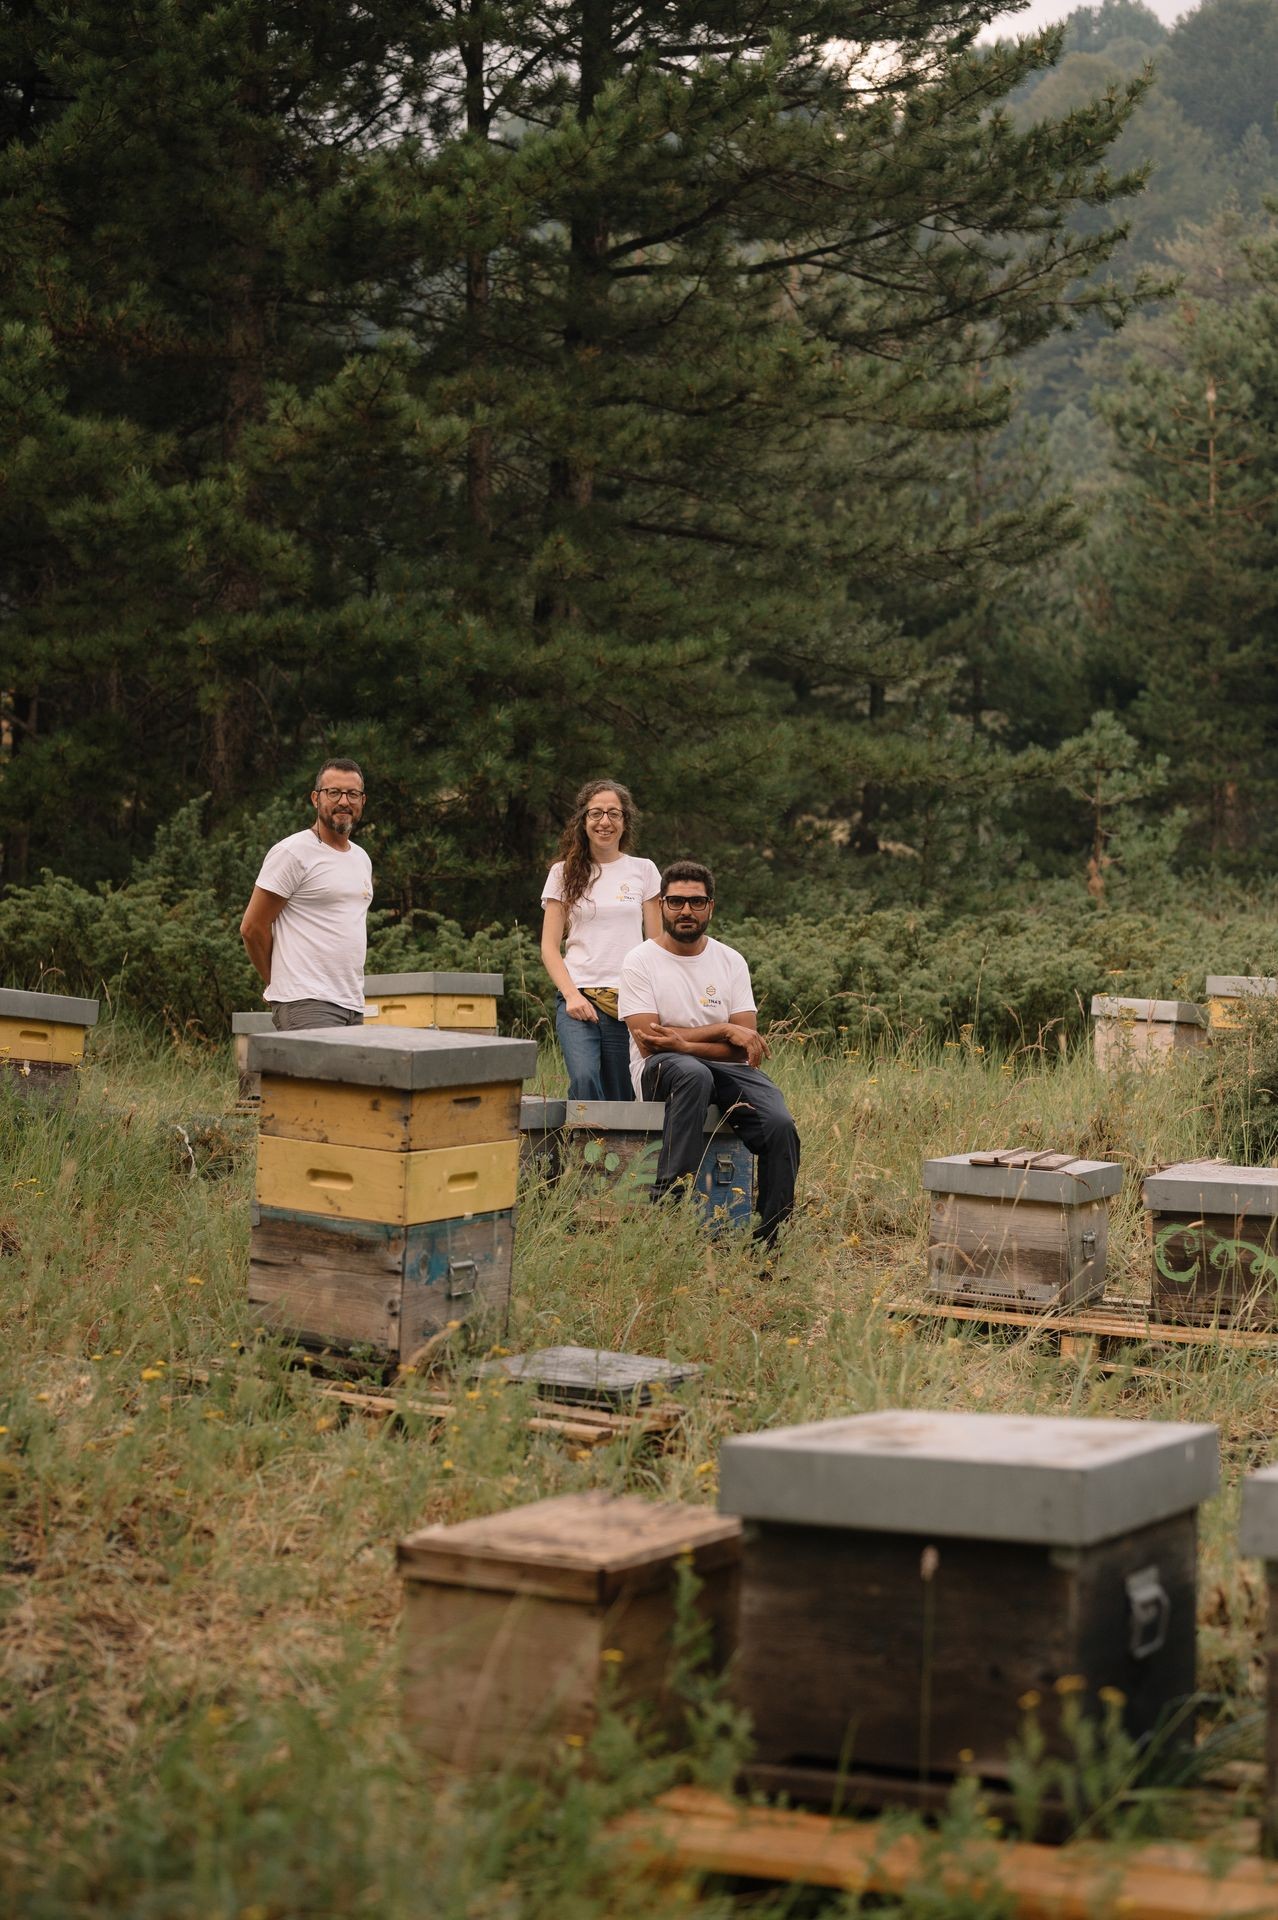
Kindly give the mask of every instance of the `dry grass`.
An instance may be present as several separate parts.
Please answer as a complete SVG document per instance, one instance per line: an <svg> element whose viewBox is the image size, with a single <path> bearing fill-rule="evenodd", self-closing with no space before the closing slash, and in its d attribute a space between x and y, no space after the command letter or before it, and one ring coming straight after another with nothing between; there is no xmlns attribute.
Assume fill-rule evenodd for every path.
<svg viewBox="0 0 1278 1920"><path fill-rule="evenodd" d="M1211 1150L1214 1121L1193 1068L1104 1083L1084 1058L989 1060L973 1047L821 1060L794 1043L776 1065L802 1123L804 1202L776 1276L762 1278L747 1244L707 1244L679 1218L644 1208L607 1230L583 1223L571 1191L532 1189L521 1207L511 1348L570 1341L695 1359L707 1367L706 1390L692 1394L683 1445L658 1455L627 1442L589 1453L525 1431L519 1392L458 1377L448 1429L343 1417L255 1326L244 1302L251 1147L224 1178L189 1176L171 1122L231 1108L230 1066L105 1030L74 1112L1 1109L0 1257L1 1664L8 1721L1 1737L8 1806L0 1830L0 1908L16 1915L285 1916L621 1916L649 1911L651 1899L610 1861L602 1817L668 1776L614 1729L598 1778L586 1779L568 1754L550 1787L501 1780L474 1797L432 1801L396 1731L394 1541L409 1529L597 1484L698 1501L713 1499L717 1442L732 1428L903 1404L1218 1421L1229 1484L1204 1517L1201 1640L1204 1684L1242 1704L1258 1685L1259 1577L1234 1552L1238 1476L1272 1451L1278 1382L1272 1361L1222 1349L1140 1355L1145 1374L1061 1363L1034 1334L1012 1338L890 1318L884 1304L919 1289L926 1260L919 1162L928 1155L990 1145L1062 1146L1121 1161L1132 1175L1114 1212L1114 1275L1135 1293L1147 1282L1137 1177L1152 1164Z"/></svg>

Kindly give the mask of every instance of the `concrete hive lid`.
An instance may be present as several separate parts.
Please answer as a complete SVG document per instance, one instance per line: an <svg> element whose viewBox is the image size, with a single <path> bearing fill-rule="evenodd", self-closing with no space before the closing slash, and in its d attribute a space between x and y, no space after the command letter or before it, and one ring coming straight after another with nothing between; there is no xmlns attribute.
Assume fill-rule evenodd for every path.
<svg viewBox="0 0 1278 1920"><path fill-rule="evenodd" d="M1002 1199L1077 1205L1112 1196L1120 1190L1123 1170L1117 1164L1076 1158L1066 1154L1036 1153L1031 1150L1012 1149L944 1156L924 1162L922 1181L926 1191Z"/></svg>
<svg viewBox="0 0 1278 1920"><path fill-rule="evenodd" d="M1207 1014L1199 1004L1172 1000L1133 998L1097 994L1092 997L1091 1010L1093 1017L1108 1017L1130 1022L1176 1023L1203 1026L1207 1025Z"/></svg>
<svg viewBox="0 0 1278 1920"><path fill-rule="evenodd" d="M1201 1160L1174 1164L1149 1175L1142 1185L1146 1210L1198 1214L1272 1216L1278 1212L1278 1167L1246 1167L1215 1160Z"/></svg>
<svg viewBox="0 0 1278 1920"><path fill-rule="evenodd" d="M232 1013L232 1033L236 1035L247 1035L274 1032L273 1016L270 1012L250 1011Z"/></svg>
<svg viewBox="0 0 1278 1920"><path fill-rule="evenodd" d="M493 1360L480 1367L481 1374L501 1376L536 1386L547 1397L593 1405L650 1404L654 1389L664 1392L698 1377L703 1370L697 1363L680 1363L657 1357L576 1346L559 1346Z"/></svg>
<svg viewBox="0 0 1278 1920"><path fill-rule="evenodd" d="M34 1019L52 1023L88 1027L97 1025L99 1006L98 1000L45 992L4 988L0 990L0 1018Z"/></svg>
<svg viewBox="0 0 1278 1920"><path fill-rule="evenodd" d="M1238 1547L1241 1554L1278 1562L1278 1465L1272 1465L1244 1478Z"/></svg>
<svg viewBox="0 0 1278 1920"><path fill-rule="evenodd" d="M1214 1426L931 1411L892 1410L730 1438L721 1449L719 1507L746 1519L852 1530L1075 1547L1089 1546L1194 1508L1218 1486L1218 1439Z"/></svg>
<svg viewBox="0 0 1278 1920"><path fill-rule="evenodd" d="M366 997L381 995L442 993L501 997L504 987L504 975L467 972L424 971L365 975L364 985Z"/></svg>
<svg viewBox="0 0 1278 1920"><path fill-rule="evenodd" d="M252 1035L249 1040L248 1067L267 1075L419 1091L438 1087L524 1080L536 1071L537 1049L534 1041L448 1030L354 1026Z"/></svg>
<svg viewBox="0 0 1278 1920"><path fill-rule="evenodd" d="M1223 997L1228 998L1254 996L1261 997L1278 995L1278 978L1261 976L1215 975L1209 974L1206 978L1206 991L1209 997Z"/></svg>
<svg viewBox="0 0 1278 1920"><path fill-rule="evenodd" d="M632 1132L660 1134L664 1128L664 1102L634 1101L595 1102L568 1099L565 1123L569 1129L593 1132ZM707 1133L715 1132L724 1124L720 1110L712 1105L707 1112L705 1127Z"/></svg>

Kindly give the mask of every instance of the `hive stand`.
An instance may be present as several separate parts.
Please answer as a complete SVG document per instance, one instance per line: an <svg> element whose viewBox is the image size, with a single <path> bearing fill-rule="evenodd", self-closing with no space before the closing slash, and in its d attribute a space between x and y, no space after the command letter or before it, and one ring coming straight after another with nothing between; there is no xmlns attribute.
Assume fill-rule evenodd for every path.
<svg viewBox="0 0 1278 1920"><path fill-rule="evenodd" d="M732 1651L740 1544L740 1523L701 1508L596 1492L551 1499L459 1525L429 1527L402 1540L397 1554L404 1583L403 1708L406 1731L430 1761L465 1773L503 1767L541 1771L567 1746L581 1746L592 1736L605 1700L627 1709L643 1706L672 1737L682 1728L683 1708L672 1688L678 1565L686 1559L702 1583L695 1606L711 1629L714 1667L720 1670Z"/></svg>
<svg viewBox="0 0 1278 1920"><path fill-rule="evenodd" d="M250 1067L261 1074L260 1132L250 1266L250 1300L270 1322L309 1344L366 1350L403 1361L448 1325L486 1312L503 1323L509 1300L514 1237L521 1081L536 1068L536 1043L484 1035L408 1029L355 1027L250 1036Z"/></svg>
<svg viewBox="0 0 1278 1920"><path fill-rule="evenodd" d="M1048 1754L1072 1751L1062 1712L1067 1697L1089 1716L1102 1717L1101 1688L1121 1691L1123 1725L1134 1740L1150 1734L1193 1693L1195 1676L1196 1509L1218 1484L1217 1435L1211 1426L934 1412L887 1411L731 1438L721 1449L720 1508L746 1521L736 1695L754 1723L754 1784L822 1797L848 1767L874 1772L890 1802L893 1783L955 1777L963 1755L974 1773L994 1781L1007 1777L1010 1745L1023 1730L1023 1700L1032 1697Z"/></svg>
<svg viewBox="0 0 1278 1920"><path fill-rule="evenodd" d="M0 1071L11 1086L24 1095L58 1101L74 1087L77 1071L82 1062L87 1030L97 1024L99 1003L95 1000L56 994L15 989L0 989Z"/></svg>
<svg viewBox="0 0 1278 1920"><path fill-rule="evenodd" d="M1095 995L1091 1004L1096 1065L1103 1071L1126 1067L1151 1067L1163 1064L1171 1057L1198 1051L1208 1044L1207 1018L1202 1007L1188 1002Z"/></svg>
<svg viewBox="0 0 1278 1920"><path fill-rule="evenodd" d="M931 1195L929 1243L929 1292L967 1304L983 1302L1072 1310L1102 1294L1106 1275L1109 1200L1122 1184L1119 1165L1079 1159L1069 1154L1014 1149L945 1156L924 1163L923 1186Z"/></svg>

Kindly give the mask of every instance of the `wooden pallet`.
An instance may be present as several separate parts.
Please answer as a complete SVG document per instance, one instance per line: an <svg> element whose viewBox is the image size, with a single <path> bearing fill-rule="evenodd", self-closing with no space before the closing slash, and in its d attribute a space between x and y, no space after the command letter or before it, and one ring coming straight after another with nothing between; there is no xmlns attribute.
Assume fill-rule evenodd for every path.
<svg viewBox="0 0 1278 1920"><path fill-rule="evenodd" d="M1108 1296L1087 1309L1070 1313L960 1304L939 1299L885 1301L885 1311L893 1317L931 1319L1018 1328L1058 1337L1062 1354L1076 1352L1082 1340L1106 1339L1152 1345L1226 1347L1267 1350L1278 1347L1278 1329L1184 1324L1155 1319L1148 1311L1120 1297Z"/></svg>
<svg viewBox="0 0 1278 1920"><path fill-rule="evenodd" d="M650 1871L673 1878L693 1872L764 1881L835 1888L858 1894L895 1894L923 1886L975 1902L999 1891L1021 1920L1094 1920L1102 1914L1121 1914L1125 1920L1255 1920L1278 1914L1278 1866L1247 1856L1226 1867L1204 1848L1190 1843L1147 1844L1119 1851L1088 1842L1056 1847L990 1839L942 1851L936 1838L887 1834L878 1821L851 1822L816 1813L744 1805L698 1788L681 1788L660 1797L653 1806L624 1816L612 1829Z"/></svg>

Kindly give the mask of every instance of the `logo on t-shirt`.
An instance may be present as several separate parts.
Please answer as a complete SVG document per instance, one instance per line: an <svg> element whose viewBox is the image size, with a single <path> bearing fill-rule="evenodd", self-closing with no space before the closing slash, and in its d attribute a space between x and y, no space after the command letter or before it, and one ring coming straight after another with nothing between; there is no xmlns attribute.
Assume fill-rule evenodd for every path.
<svg viewBox="0 0 1278 1920"><path fill-rule="evenodd" d="M624 880L620 883L616 898L619 902L628 903L637 900L642 902L642 889L640 883Z"/></svg>
<svg viewBox="0 0 1278 1920"><path fill-rule="evenodd" d="M716 1010L723 1010L725 1004L715 985L707 984L699 998L699 1004L704 1008Z"/></svg>

